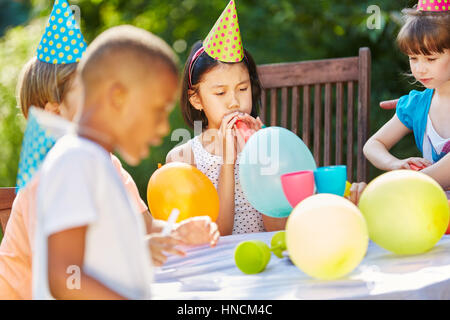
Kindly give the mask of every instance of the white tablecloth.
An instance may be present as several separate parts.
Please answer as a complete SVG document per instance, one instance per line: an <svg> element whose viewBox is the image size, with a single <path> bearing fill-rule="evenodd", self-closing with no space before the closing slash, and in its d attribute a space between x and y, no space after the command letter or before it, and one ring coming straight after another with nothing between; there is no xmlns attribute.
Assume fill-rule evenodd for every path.
<svg viewBox="0 0 450 320"><path fill-rule="evenodd" d="M152 291L155 299L222 299L226 300L257 299L265 300L276 299L450 299L450 236L444 236L434 248L425 254L410 256L399 256L385 250L370 242L367 254L359 266L345 278L333 281L325 281L312 279L296 267L287 257L280 259L273 255L265 271L254 275L243 274L234 264L234 250L237 244L245 240L262 240L269 245L274 232L223 236L216 247L203 246L187 250L188 254L183 258L171 256L163 267L156 270Z"/></svg>

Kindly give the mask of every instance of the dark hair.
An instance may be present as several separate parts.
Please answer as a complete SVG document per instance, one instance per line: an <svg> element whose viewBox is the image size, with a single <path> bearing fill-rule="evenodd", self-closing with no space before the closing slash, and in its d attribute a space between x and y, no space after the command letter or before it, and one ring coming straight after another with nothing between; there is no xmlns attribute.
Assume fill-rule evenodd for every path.
<svg viewBox="0 0 450 320"><path fill-rule="evenodd" d="M421 54L426 55L430 55L434 53L443 53L445 49L450 49L450 12L430 12L413 9L404 9L402 12L406 20L397 37L397 45L402 52L408 55L416 55Z"/></svg>
<svg viewBox="0 0 450 320"><path fill-rule="evenodd" d="M192 128L194 127L194 121L202 120L202 128L206 128L208 124L208 120L204 112L196 109L192 106L189 100L190 81L189 80L189 67L196 51L201 48L203 42L199 41L193 45L189 56L186 62L184 69L182 89L180 104L183 117L186 123ZM258 116L261 103L261 98L262 88L257 71L256 65L252 57L248 51L244 49L244 58L243 60L248 70L250 78L252 93L252 109L250 115L255 118ZM191 76L192 86L194 86L200 82L204 74L208 72L221 63L227 63L218 61L212 58L206 53L206 52L202 52L192 67Z"/></svg>

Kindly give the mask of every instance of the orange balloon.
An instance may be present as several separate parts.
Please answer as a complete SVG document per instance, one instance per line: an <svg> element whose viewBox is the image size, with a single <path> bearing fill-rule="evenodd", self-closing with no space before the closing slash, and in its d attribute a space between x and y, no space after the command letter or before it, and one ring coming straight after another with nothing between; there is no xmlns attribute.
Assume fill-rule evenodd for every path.
<svg viewBox="0 0 450 320"><path fill-rule="evenodd" d="M219 199L217 191L208 177L195 167L186 163L176 162L172 162L161 167L154 172L149 181L147 191L147 198L151 214L155 219L168 220L173 209L177 208L180 212L177 222L196 216L209 216L213 222L217 219L219 212Z"/></svg>

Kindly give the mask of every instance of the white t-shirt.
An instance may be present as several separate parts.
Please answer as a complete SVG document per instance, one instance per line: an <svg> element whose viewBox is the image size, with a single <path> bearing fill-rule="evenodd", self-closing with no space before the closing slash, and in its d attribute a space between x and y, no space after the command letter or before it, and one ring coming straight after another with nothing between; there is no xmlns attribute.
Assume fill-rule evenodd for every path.
<svg viewBox="0 0 450 320"><path fill-rule="evenodd" d="M112 163L110 154L94 142L74 135L66 135L59 140L48 154L41 168L41 178L37 193L37 222L35 236L35 245L33 257L33 299L52 299L48 284L47 267L47 237L53 234L76 227L87 226L83 271L87 274L121 295L131 299L150 299L150 286L153 278L150 252L145 237L145 227L142 215L134 202L129 196L117 172ZM75 269L69 269L67 278L72 276Z"/></svg>
<svg viewBox="0 0 450 320"><path fill-rule="evenodd" d="M425 134L423 141L423 154L424 158L435 164L435 159L433 159L433 152L438 155L441 155L446 144L450 143L450 138L445 139L440 136L436 131L433 126L430 116L428 114L427 120L427 124ZM450 189L446 193L447 198L450 200Z"/></svg>

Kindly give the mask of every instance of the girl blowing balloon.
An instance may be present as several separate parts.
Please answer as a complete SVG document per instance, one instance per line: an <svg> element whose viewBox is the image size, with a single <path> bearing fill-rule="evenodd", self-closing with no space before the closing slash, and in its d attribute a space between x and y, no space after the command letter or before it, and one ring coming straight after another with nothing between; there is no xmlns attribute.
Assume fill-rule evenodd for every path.
<svg viewBox="0 0 450 320"><path fill-rule="evenodd" d="M213 28L203 42L197 42L193 47L185 66L181 102L182 113L186 123L193 127L195 122L201 123L202 133L183 145L174 148L167 156L167 162L182 161L194 165L206 175L213 182L219 193L220 209L217 225L218 224L221 235L279 230L284 228L285 220L267 217L254 209L245 197L239 182L239 155L249 134L260 129L263 125L257 116L260 104L261 88L254 60L242 44L235 4L231 0Z"/></svg>
<svg viewBox="0 0 450 320"><path fill-rule="evenodd" d="M450 66L450 1L420 0L416 9L405 9L403 12L406 18L406 22L399 33L397 39L397 43L401 51L408 55L412 74L426 89L422 91L414 90L400 99L397 105L396 115L369 139L364 148L364 153L370 162L378 168L387 171L399 169L418 169L434 178L447 192L447 197L450 198ZM415 158L399 159L392 155L389 151L398 141L410 132L414 134L417 147L423 154L423 158Z"/></svg>

